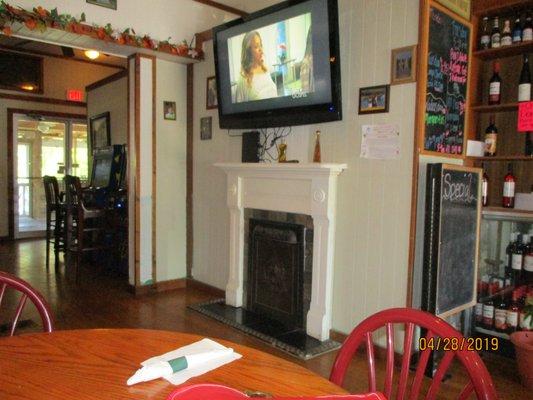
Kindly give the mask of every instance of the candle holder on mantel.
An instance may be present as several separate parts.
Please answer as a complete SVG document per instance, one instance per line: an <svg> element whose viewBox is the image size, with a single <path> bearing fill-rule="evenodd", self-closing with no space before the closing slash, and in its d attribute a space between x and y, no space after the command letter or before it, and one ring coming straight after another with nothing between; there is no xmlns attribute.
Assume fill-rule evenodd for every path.
<svg viewBox="0 0 533 400"><path fill-rule="evenodd" d="M287 162L286 154L287 148L287 144L282 141L282 143L278 144L277 148L278 150L278 162L283 163L283 162Z"/></svg>
<svg viewBox="0 0 533 400"><path fill-rule="evenodd" d="M320 163L321 161L321 157L320 138L320 130L317 130L316 133L315 145L313 158L313 162L316 163Z"/></svg>

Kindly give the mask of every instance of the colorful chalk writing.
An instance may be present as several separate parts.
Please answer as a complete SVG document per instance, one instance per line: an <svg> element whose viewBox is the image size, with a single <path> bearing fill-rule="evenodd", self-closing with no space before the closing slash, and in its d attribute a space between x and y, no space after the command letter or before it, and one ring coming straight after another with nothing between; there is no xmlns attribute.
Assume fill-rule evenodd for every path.
<svg viewBox="0 0 533 400"><path fill-rule="evenodd" d="M428 66L426 90L425 137L424 149L449 154L462 154L464 145L464 131L468 70L469 39L470 29L446 14L434 8L430 8L430 22L428 52Z"/></svg>

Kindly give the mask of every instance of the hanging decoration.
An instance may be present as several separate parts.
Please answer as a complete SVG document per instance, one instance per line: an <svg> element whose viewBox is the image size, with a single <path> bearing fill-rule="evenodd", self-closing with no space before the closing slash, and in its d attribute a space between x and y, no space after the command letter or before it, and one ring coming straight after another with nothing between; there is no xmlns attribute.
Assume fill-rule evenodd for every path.
<svg viewBox="0 0 533 400"><path fill-rule="evenodd" d="M51 28L89 36L103 41L114 42L119 44L144 48L196 59L203 59L203 53L199 50L192 47L192 39L190 43L185 40L178 44L172 43L170 36L167 40L157 41L146 34L138 35L133 28L127 28L123 30L118 30L112 27L110 23L103 26L95 24L90 25L86 23L86 17L84 12L77 18L69 14L60 14L57 8L50 10L45 9L41 6L35 7L30 11L22 8L13 6L1 0L0 5L0 32L8 36L13 34L11 26L14 22L23 24L30 30L37 30L43 33Z"/></svg>

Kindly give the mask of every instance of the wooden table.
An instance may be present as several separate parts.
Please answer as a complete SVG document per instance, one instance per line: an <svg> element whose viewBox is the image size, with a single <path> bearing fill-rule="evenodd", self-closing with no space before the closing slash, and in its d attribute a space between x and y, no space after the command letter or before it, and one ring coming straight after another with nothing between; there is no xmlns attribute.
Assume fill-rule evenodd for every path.
<svg viewBox="0 0 533 400"><path fill-rule="evenodd" d="M23 335L0 339L0 400L56 399L164 399L176 387L162 379L138 384L130 387L126 386L126 381L140 366L141 361L202 339L200 336L176 332L134 329L98 329L94 330L72 330ZM214 339L244 356L242 358L189 381L186 383L214 383L223 384L241 390L261 391L284 396L334 394L348 393L327 380L300 366L263 352L227 341Z"/></svg>

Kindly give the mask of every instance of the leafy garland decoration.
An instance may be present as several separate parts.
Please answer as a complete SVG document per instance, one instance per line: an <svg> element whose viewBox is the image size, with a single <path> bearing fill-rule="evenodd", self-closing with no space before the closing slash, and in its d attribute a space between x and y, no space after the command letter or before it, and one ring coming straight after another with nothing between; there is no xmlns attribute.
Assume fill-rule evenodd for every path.
<svg viewBox="0 0 533 400"><path fill-rule="evenodd" d="M40 6L34 7L31 11L10 5L3 0L0 0L0 32L7 36L13 35L11 25L17 22L23 24L30 30L37 30L43 33L49 28L58 29L79 34L87 35L99 40L160 51L194 59L203 59L202 51L192 47L192 39L190 43L185 40L178 44L172 43L170 36L167 40L159 41L153 39L148 35L138 35L132 27L120 31L112 27L110 23L103 26L95 24L87 25L85 13L83 13L77 18L69 14L60 14L57 9L47 10Z"/></svg>

